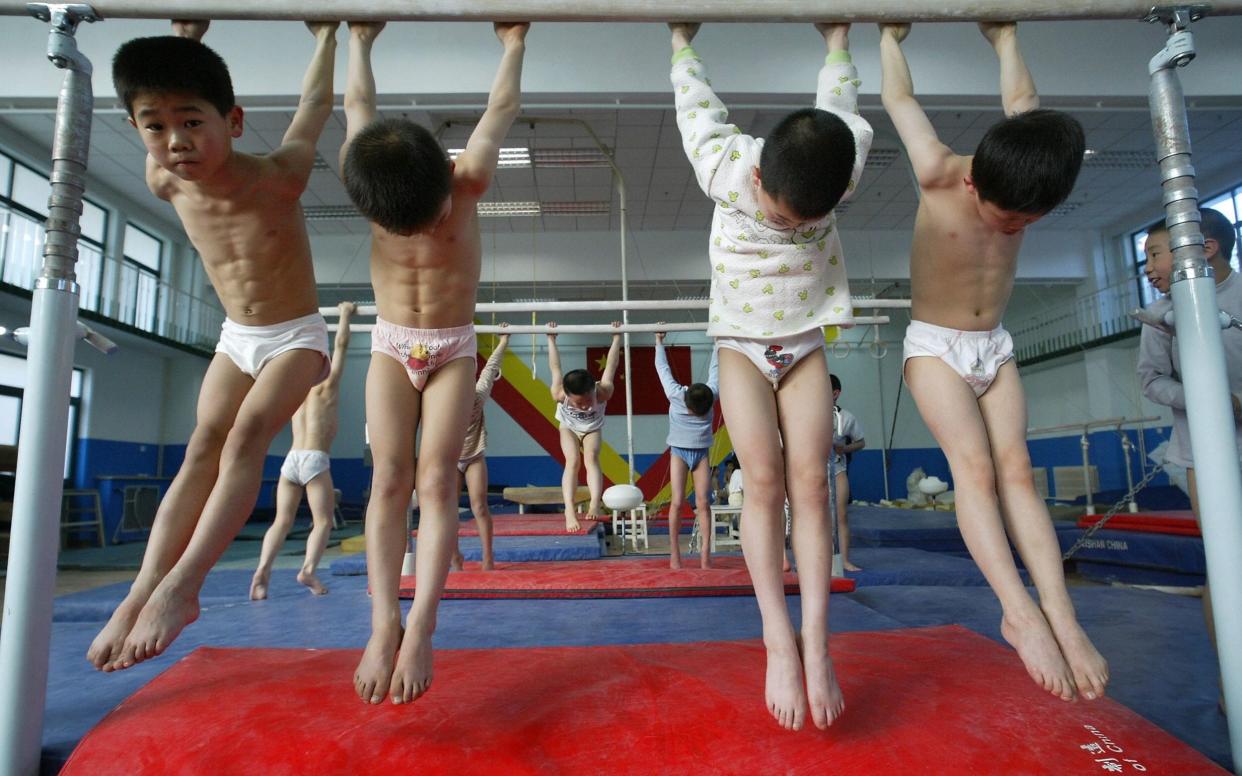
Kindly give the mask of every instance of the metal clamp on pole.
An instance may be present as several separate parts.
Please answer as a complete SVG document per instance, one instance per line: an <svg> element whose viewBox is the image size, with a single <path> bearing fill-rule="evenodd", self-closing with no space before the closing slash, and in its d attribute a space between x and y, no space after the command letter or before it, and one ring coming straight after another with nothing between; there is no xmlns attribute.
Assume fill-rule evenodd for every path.
<svg viewBox="0 0 1242 776"><path fill-rule="evenodd" d="M111 355L119 349L116 343L104 335L92 329L79 320L77 324L77 338L83 340L97 350L106 355ZM0 326L0 338L8 339L24 347L28 347L30 327L19 327L15 329Z"/></svg>
<svg viewBox="0 0 1242 776"><path fill-rule="evenodd" d="M1220 432L1235 427L1222 340L1222 323L1213 275L1206 261L1203 238L1199 226L1198 202L1184 99L1176 68L1187 65L1195 56L1194 38L1186 27L1205 12L1202 7L1182 6L1155 10L1147 19L1168 25L1168 42L1149 63L1151 113L1163 186L1166 218L1174 260L1171 288L1187 414L1210 587L1225 703L1234 709L1242 709L1242 565L1236 562L1242 551L1242 481L1233 434ZM1235 713L1228 723L1235 770L1242 773L1242 717Z"/></svg>
<svg viewBox="0 0 1242 776"><path fill-rule="evenodd" d="M84 336L95 345L112 345L92 332L77 328L78 288L75 269L93 104L90 61L78 51L74 35L80 23L98 18L90 6L74 4L32 4L26 7L36 17L49 23L48 58L56 67L66 71L58 102L43 266L33 293L29 333L28 378L22 410L4 610L4 627L0 632L0 774L34 774L40 771L42 728L46 696L53 597L60 529L56 515L60 514L69 398L75 339Z"/></svg>

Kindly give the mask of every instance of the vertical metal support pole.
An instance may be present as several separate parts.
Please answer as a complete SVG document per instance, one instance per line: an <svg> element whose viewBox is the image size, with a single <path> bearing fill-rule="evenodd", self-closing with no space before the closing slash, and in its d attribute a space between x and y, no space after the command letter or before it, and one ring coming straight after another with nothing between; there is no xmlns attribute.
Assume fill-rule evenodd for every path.
<svg viewBox="0 0 1242 776"><path fill-rule="evenodd" d="M624 356L624 371L625 393L627 408L626 418L627 430L627 459L630 485L635 483L635 474L633 432L633 400L631 362L630 333L626 332L623 336ZM614 166L613 171L619 197L619 205L621 286L622 302L628 302L627 237L627 208L625 183L619 169ZM622 308L622 324L629 324L629 308Z"/></svg>
<svg viewBox="0 0 1242 776"><path fill-rule="evenodd" d="M1189 8L1154 10L1152 19L1169 25L1168 44L1149 62L1151 112L1163 187L1163 199L1175 266L1171 288L1193 458L1195 462L1198 496L1224 696L1227 705L1234 711L1228 722L1235 771L1242 773L1242 639L1242 566L1237 559L1242 553L1242 481L1233 434L1221 432L1234 426L1226 369L1214 277L1204 255L1184 98L1175 67L1187 65L1195 55L1193 37L1186 28L1195 17Z"/></svg>
<svg viewBox="0 0 1242 776"><path fill-rule="evenodd" d="M92 64L78 51L74 37L78 23L96 19L91 7L83 5L29 5L32 14L51 23L47 55L56 67L67 70L58 104L43 268L33 292L27 384L23 405L4 609L4 626L0 633L0 774L34 774L39 772L51 629L52 607L60 531L60 517L71 372L77 332L78 287L74 273L93 104L91 85Z"/></svg>
<svg viewBox="0 0 1242 776"><path fill-rule="evenodd" d="M1084 424L1080 442L1086 506L1086 513L1089 515L1095 515L1095 508L1093 500L1093 492L1090 475L1089 454L1090 443L1088 426Z"/></svg>

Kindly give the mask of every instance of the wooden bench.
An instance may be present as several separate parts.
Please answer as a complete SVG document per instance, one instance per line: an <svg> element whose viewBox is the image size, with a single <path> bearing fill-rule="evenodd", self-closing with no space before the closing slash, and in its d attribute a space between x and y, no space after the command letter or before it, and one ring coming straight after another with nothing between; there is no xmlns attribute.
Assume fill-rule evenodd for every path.
<svg viewBox="0 0 1242 776"><path fill-rule="evenodd" d="M506 500L518 504L520 514L524 514L526 505L564 505L562 490L559 486L551 487L542 487L528 486L526 487L507 487L502 490L502 497ZM585 486L579 486L574 493L575 505L590 502L590 490Z"/></svg>

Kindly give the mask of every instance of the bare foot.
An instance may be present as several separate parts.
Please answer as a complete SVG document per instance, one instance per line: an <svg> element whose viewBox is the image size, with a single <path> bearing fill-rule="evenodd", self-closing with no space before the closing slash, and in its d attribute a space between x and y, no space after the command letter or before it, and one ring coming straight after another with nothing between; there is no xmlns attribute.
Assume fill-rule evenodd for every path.
<svg viewBox="0 0 1242 776"><path fill-rule="evenodd" d="M1104 696L1109 677L1108 664L1096 649L1072 614L1064 617L1048 617L1049 624L1072 673L1075 684L1080 694L1088 700L1094 700Z"/></svg>
<svg viewBox="0 0 1242 776"><path fill-rule="evenodd" d="M825 639L811 639L812 648L808 650L799 638L799 649L802 654L803 666L806 682L808 703L813 721L816 727L822 730L827 728L843 713L845 705Z"/></svg>
<svg viewBox="0 0 1242 776"><path fill-rule="evenodd" d="M373 704L381 703L387 688L391 680L396 654L402 640L403 631L398 621L389 625L373 628L362 657L355 671L354 684L357 694L363 702Z"/></svg>
<svg viewBox="0 0 1242 776"><path fill-rule="evenodd" d="M199 614L197 595L193 594L188 595L178 590L166 578L156 589L144 607L125 641L124 651L116 668L126 668L162 654L185 627L196 620Z"/></svg>
<svg viewBox="0 0 1242 776"><path fill-rule="evenodd" d="M270 580L270 570L265 571L260 569L256 571L253 577L249 593L249 599L255 601L267 599L267 590Z"/></svg>
<svg viewBox="0 0 1242 776"><path fill-rule="evenodd" d="M565 527L567 533L576 533L581 531L581 526L575 513L571 511L567 511L565 514Z"/></svg>
<svg viewBox="0 0 1242 776"><path fill-rule="evenodd" d="M328 588L324 586L317 576L314 570L308 570L304 568L299 570L296 578L299 583L307 587L314 595L319 596L324 595L328 592Z"/></svg>
<svg viewBox="0 0 1242 776"><path fill-rule="evenodd" d="M1066 701L1075 700L1075 686L1073 677L1051 630L1041 612L1036 609L1029 618L1024 620L1007 616L1002 619L1001 630L1005 639L1018 653L1032 679L1046 690Z"/></svg>
<svg viewBox="0 0 1242 776"><path fill-rule="evenodd" d="M857 572L862 570L860 567L848 561L843 561L843 567L846 571Z"/></svg>
<svg viewBox="0 0 1242 776"><path fill-rule="evenodd" d="M389 693L393 704L409 703L416 700L428 691L432 681L432 635L411 627L403 638L389 687Z"/></svg>
<svg viewBox="0 0 1242 776"><path fill-rule="evenodd" d="M450 562L450 570L459 571L463 570L464 564L464 556L459 551L455 551Z"/></svg>
<svg viewBox="0 0 1242 776"><path fill-rule="evenodd" d="M801 730L805 716L807 700L803 683L802 666L796 649L776 649L768 648L765 687L765 700L769 711L779 724L787 730Z"/></svg>
<svg viewBox="0 0 1242 776"><path fill-rule="evenodd" d="M790 572L792 569L791 563L789 557L786 552L783 556L782 570L786 573Z"/></svg>
<svg viewBox="0 0 1242 776"><path fill-rule="evenodd" d="M494 562L492 558L485 558L481 563L481 570L486 571L490 571L494 569Z"/></svg>
<svg viewBox="0 0 1242 776"><path fill-rule="evenodd" d="M713 567L709 558L700 558L700 569L709 569Z"/></svg>
<svg viewBox="0 0 1242 776"><path fill-rule="evenodd" d="M146 598L136 597L132 593L117 606L108 622L95 638L87 652L87 659L99 670L109 672L118 667L114 665L122 656L125 640L138 617Z"/></svg>
<svg viewBox="0 0 1242 776"><path fill-rule="evenodd" d="M680 555L677 551L670 553L670 569L680 570L682 567L682 563Z"/></svg>

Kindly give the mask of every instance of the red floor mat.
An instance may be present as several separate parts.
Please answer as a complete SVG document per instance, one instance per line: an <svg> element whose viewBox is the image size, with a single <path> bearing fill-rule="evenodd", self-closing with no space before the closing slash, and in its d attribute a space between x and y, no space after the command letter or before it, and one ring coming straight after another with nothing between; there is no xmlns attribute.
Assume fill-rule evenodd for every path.
<svg viewBox="0 0 1242 776"><path fill-rule="evenodd" d="M112 710L80 743L61 774L99 776L145 774L536 774L1058 774L1222 774L1226 772L1183 743L1112 700L1067 704L1036 688L1013 651L959 627L842 634L832 638L832 651L848 708L829 730L783 731L764 709L764 648L759 641L441 651L436 656L434 685L428 695L410 706L364 705L354 694L351 677L362 650L280 650L199 648Z"/></svg>
<svg viewBox="0 0 1242 776"><path fill-rule="evenodd" d="M1190 510L1172 510L1164 513L1122 513L1116 515L1108 521L1105 527L1110 530L1156 533L1198 537L1202 535L1198 524ZM1089 528L1101 519L1102 515L1085 515L1077 521L1078 528Z"/></svg>
<svg viewBox="0 0 1242 776"><path fill-rule="evenodd" d="M563 515L549 515L515 514L509 515L493 514L493 536L581 535L588 533L609 520L595 521L579 516L579 522L582 527L579 531L571 533L565 530L565 519ZM459 536L479 536L476 520L471 520L460 523ZM416 539L419 531L413 530L412 534Z"/></svg>
<svg viewBox="0 0 1242 776"><path fill-rule="evenodd" d="M701 570L688 554L683 560L687 565L679 570L669 569L667 557L589 561L540 561L498 564L492 571L480 571L478 563L467 563L464 571L449 573L443 598L631 598L754 595L753 588L742 557L713 557L714 568ZM413 598L416 580L412 575L401 578L400 598ZM854 580L834 577L832 584L832 592L851 592L854 588ZM796 574L789 572L785 577L785 592L795 594L799 591Z"/></svg>

